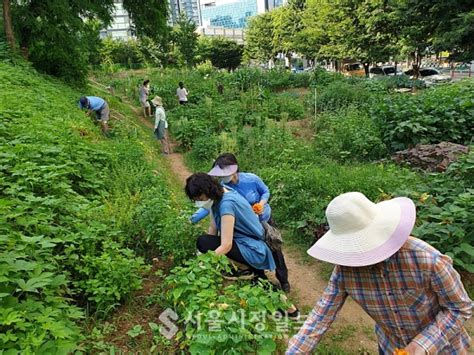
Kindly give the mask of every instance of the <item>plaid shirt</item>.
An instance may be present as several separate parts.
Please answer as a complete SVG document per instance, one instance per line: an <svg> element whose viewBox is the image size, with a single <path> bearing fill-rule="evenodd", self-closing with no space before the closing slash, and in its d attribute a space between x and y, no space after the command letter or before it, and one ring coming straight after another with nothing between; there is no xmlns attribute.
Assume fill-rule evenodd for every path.
<svg viewBox="0 0 474 355"><path fill-rule="evenodd" d="M470 318L472 311L472 304L460 280L459 274L453 268L451 259L421 240L410 237L401 249L390 258L376 265L364 267L352 267L336 266L325 291L299 332L290 340L287 354L310 353L318 343L335 318L349 295L376 321L376 331L379 346L386 354L392 354L395 348L404 348L413 340L422 347L427 354L464 354L469 347L470 338L463 326L464 321Z"/></svg>

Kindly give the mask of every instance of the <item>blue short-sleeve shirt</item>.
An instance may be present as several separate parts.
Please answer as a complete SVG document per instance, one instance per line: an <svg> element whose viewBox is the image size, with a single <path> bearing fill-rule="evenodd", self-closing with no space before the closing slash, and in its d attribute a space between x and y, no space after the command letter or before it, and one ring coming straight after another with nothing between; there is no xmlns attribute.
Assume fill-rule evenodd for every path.
<svg viewBox="0 0 474 355"><path fill-rule="evenodd" d="M259 176L251 173L238 173L238 181L236 184L230 183L224 184L233 189L243 196L252 205L259 202L263 199L268 201L270 197L270 191L266 184L262 180ZM271 209L268 202L264 206L264 211L259 217L260 221L268 221L271 216Z"/></svg>
<svg viewBox="0 0 474 355"><path fill-rule="evenodd" d="M79 108L82 109L89 109L93 111L99 111L104 106L105 102L105 100L99 97L91 96L86 96L89 102L89 105L87 106L83 106L80 102L79 104Z"/></svg>
<svg viewBox="0 0 474 355"><path fill-rule="evenodd" d="M234 233L233 238L245 260L253 267L260 270L275 270L275 263L271 251L264 241L264 230L258 218L253 211L247 200L234 190L230 190L224 193L223 198L216 204L212 208L212 210L216 225L219 231L221 230L221 220L223 215L231 215L235 218Z"/></svg>

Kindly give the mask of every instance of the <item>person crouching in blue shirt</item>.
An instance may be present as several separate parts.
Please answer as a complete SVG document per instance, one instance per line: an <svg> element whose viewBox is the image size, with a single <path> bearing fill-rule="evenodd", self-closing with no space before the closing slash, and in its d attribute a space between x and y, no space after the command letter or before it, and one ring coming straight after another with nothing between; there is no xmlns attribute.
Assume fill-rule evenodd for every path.
<svg viewBox="0 0 474 355"><path fill-rule="evenodd" d="M90 96L82 96L79 101L79 108L88 110L86 113L89 117L94 111L96 118L96 120L100 123L103 133L107 133L109 129L108 124L109 117L110 111L109 107L106 101L100 97Z"/></svg>
<svg viewBox="0 0 474 355"><path fill-rule="evenodd" d="M212 250L218 255L225 255L232 260L250 267L246 270L236 269L232 275L226 275L227 279L251 279L255 276L265 278L265 270L275 270L275 263L270 249L264 241L264 230L258 218L246 200L237 192L222 185L210 176L204 173L195 173L186 180L185 192L188 197L195 202L197 207L203 207L211 210L210 225L207 234L200 236L197 241L197 248L202 254Z"/></svg>
<svg viewBox="0 0 474 355"><path fill-rule="evenodd" d="M268 222L271 226L276 226L271 216L271 209L268 203L270 196L270 190L260 177L251 173L244 173L239 171L238 163L234 154L230 153L223 153L215 161L211 170L208 174L218 178L225 186L233 189L243 196L251 206L256 215L258 215L260 221ZM272 251L273 257L275 261L276 267L275 275L279 282L282 290L285 292L290 292L290 286L288 278L288 271L282 250Z"/></svg>

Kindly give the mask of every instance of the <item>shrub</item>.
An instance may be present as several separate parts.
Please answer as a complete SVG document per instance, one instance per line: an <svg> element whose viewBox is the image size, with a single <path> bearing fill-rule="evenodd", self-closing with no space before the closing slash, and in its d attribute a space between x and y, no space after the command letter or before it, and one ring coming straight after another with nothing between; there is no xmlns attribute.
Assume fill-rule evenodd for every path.
<svg viewBox="0 0 474 355"><path fill-rule="evenodd" d="M410 79L408 75L395 75L397 76L383 77L378 80L387 90L390 90L400 88L409 88L422 89L426 87L425 83L421 80L414 80Z"/></svg>
<svg viewBox="0 0 474 355"><path fill-rule="evenodd" d="M277 120L281 120L283 112L287 114L289 120L296 120L304 118L305 111L304 107L299 98L298 94L283 93L285 94L271 95L269 100L266 102L268 113L268 117Z"/></svg>
<svg viewBox="0 0 474 355"><path fill-rule="evenodd" d="M317 110L321 112L323 111L336 110L350 106L360 106L365 105L373 100L375 96L366 90L363 85L357 84L352 85L347 81L335 81L328 84L328 85L317 91L315 99L315 94L313 91L307 96L306 101L307 107L311 109L314 114L315 102L316 98L316 102Z"/></svg>
<svg viewBox="0 0 474 355"><path fill-rule="evenodd" d="M284 128L278 127L273 121L270 120L261 122L259 126L251 128L245 128L237 133L237 148L236 153L238 154L239 164L243 170L254 171L260 167L275 166L299 167L302 163L314 160L314 155L309 146L302 143L294 139L290 132Z"/></svg>
<svg viewBox="0 0 474 355"><path fill-rule="evenodd" d="M136 213L133 220L140 232L138 240L144 249L149 249L148 257L159 256L172 259L176 263L180 263L190 256L195 250L195 237L198 231L190 223L188 219L192 213L191 203L187 209L179 206L176 200L176 196L163 188L156 188L145 193L143 197L143 203L136 209Z"/></svg>
<svg viewBox="0 0 474 355"><path fill-rule="evenodd" d="M201 61L211 60L213 66L217 68L231 70L236 69L241 63L243 52L243 46L238 44L234 41L224 37L217 37L213 38L207 37L201 37L198 43L198 54Z"/></svg>
<svg viewBox="0 0 474 355"><path fill-rule="evenodd" d="M193 143L198 137L202 137L207 135L209 131L208 125L203 120L193 119L189 119L182 117L179 121L175 121L170 124L170 130L173 135L183 149L190 149Z"/></svg>
<svg viewBox="0 0 474 355"><path fill-rule="evenodd" d="M308 162L299 166L298 169L289 168L285 166L259 169L257 173L271 189L271 205L276 222L285 226L294 232L296 241L306 247L314 242L313 231L307 228L313 224L319 225L325 222L325 210L329 202L337 196L345 192L358 191L363 193L370 199L374 201L379 200L383 192L392 192L403 186L417 180L415 176L404 170L391 165L360 164L347 166L338 164L329 160L320 160L312 164Z"/></svg>
<svg viewBox="0 0 474 355"><path fill-rule="evenodd" d="M387 98L379 105L372 107L371 114L376 120L382 132L384 141L391 151L401 150L420 143L425 144L447 141L463 144L469 144L474 136L474 121L472 117L474 106L474 83L470 81L464 81L458 83L448 84L424 91L418 95L411 96L403 95L394 95Z"/></svg>
<svg viewBox="0 0 474 355"><path fill-rule="evenodd" d="M293 87L308 87L310 83L311 78L311 74L307 73L292 73L291 71L283 69L272 69L264 73L268 78L268 82L269 88L273 91L277 91L282 90L286 88Z"/></svg>
<svg viewBox="0 0 474 355"><path fill-rule="evenodd" d="M277 328L277 318L273 316L277 309L287 309L288 305L282 300L281 293L272 291L268 281L261 281L258 285L235 283L225 286L223 281L222 272L231 270L228 258L211 253L207 253L187 262L184 267L178 267L172 270L170 275L165 281L166 298L170 304L181 317L182 330L178 335L182 340L182 345L188 346L190 354L217 353L225 353L230 349L237 353L270 353L276 350L276 341L284 337Z"/></svg>
<svg viewBox="0 0 474 355"><path fill-rule="evenodd" d="M106 242L101 253L97 255L88 254L84 255L82 266L77 268L82 279L75 284L78 288L83 290L88 296L88 300L92 302L98 310L103 311L112 306L119 303L123 298L131 292L141 288L141 278L136 277L150 268L143 266L143 259L137 258L133 251L129 249L124 249L120 244L112 242Z"/></svg>
<svg viewBox="0 0 474 355"><path fill-rule="evenodd" d="M397 192L409 196L417 203L417 216L418 222L412 234L424 240L443 252L452 257L457 268L471 273L474 272L474 218L472 211L474 204L474 153L471 145L471 151L456 162L450 165L445 173L434 174L425 182L412 187L401 189Z"/></svg>
<svg viewBox="0 0 474 355"><path fill-rule="evenodd" d="M312 73L311 78L311 86L314 87L321 88L319 87L324 87L333 82L338 81L343 81L346 79L345 78L342 74L338 73L331 73L320 67L316 67Z"/></svg>
<svg viewBox="0 0 474 355"><path fill-rule="evenodd" d="M220 150L220 144L219 137L214 135L208 135L204 136L198 137L193 141L192 148L192 154L195 159L200 160L208 159L210 157L216 157Z"/></svg>
<svg viewBox="0 0 474 355"><path fill-rule="evenodd" d="M366 112L353 108L349 108L345 110L340 110L333 113L328 112L321 114L316 118L314 123L315 129L315 139L314 143L317 154L340 161L351 160L358 160L379 159L386 154L386 148L381 138L381 134L378 127Z"/></svg>

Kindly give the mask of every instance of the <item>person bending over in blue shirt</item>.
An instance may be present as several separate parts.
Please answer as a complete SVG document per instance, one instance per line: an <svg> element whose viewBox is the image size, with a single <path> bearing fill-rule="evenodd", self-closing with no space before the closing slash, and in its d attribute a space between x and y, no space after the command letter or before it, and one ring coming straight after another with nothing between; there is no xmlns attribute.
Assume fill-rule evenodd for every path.
<svg viewBox="0 0 474 355"><path fill-rule="evenodd" d="M96 116L96 121L100 122L103 133L107 133L109 129L108 124L109 116L110 112L109 107L106 101L100 97L90 96L82 96L79 101L79 108L87 110L86 114L90 116L94 112Z"/></svg>
<svg viewBox="0 0 474 355"><path fill-rule="evenodd" d="M236 262L249 266L247 270L236 270L227 279L253 279L255 275L265 278L264 270L275 270L275 263L270 249L264 241L264 230L258 218L246 200L237 192L222 185L210 176L204 173L195 173L186 180L185 192L189 198L195 202L197 207L203 207L211 210L210 226L207 234L200 236L197 241L197 249L202 253L212 250L218 255L225 255Z"/></svg>

